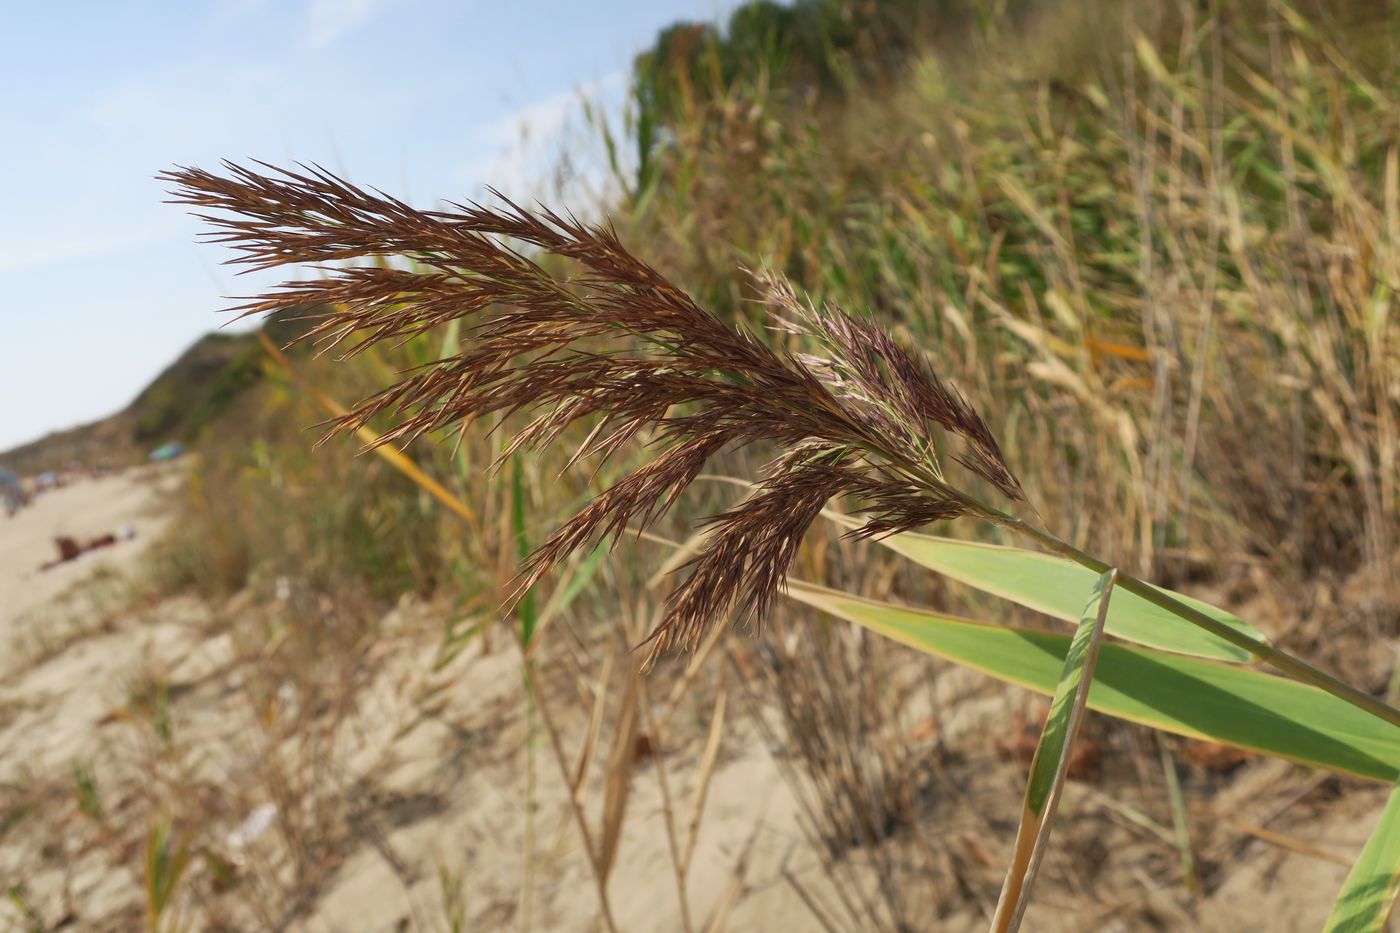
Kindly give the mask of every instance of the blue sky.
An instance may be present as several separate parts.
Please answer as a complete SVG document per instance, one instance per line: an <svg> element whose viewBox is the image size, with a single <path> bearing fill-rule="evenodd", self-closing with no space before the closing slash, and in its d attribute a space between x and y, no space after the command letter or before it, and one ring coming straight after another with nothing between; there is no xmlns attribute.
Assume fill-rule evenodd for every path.
<svg viewBox="0 0 1400 933"><path fill-rule="evenodd" d="M196 224L168 204L154 173L175 163L212 167L221 159L314 162L422 205L477 196L485 183L528 196L564 147L585 163L599 152L583 140L578 118L580 92L616 112L623 98L630 59L671 21L724 19L735 0L682 0L533 3L435 0L207 0L43 3L0 1L0 292L0 449L121 409L157 372L199 335L222 324L223 296L253 292L268 281L232 275L218 249L195 244Z"/></svg>

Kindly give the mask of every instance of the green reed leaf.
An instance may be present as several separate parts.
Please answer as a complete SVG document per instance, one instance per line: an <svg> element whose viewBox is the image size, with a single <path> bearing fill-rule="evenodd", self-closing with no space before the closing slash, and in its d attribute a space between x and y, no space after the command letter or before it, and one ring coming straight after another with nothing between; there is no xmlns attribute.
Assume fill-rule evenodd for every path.
<svg viewBox="0 0 1400 933"><path fill-rule="evenodd" d="M1068 649L1037 749L1032 760L1023 809L1011 861L991 928L997 933L1014 933L1019 927L1039 865L1046 851L1060 795L1068 772L1071 749L1078 732L1100 650L1116 570L1108 570L1095 583Z"/></svg>
<svg viewBox="0 0 1400 933"><path fill-rule="evenodd" d="M1367 933L1384 930L1400 890L1400 787L1392 791L1380 820L1348 876L1330 914L1325 929L1326 933Z"/></svg>
<svg viewBox="0 0 1400 933"><path fill-rule="evenodd" d="M1087 705L1104 713L1172 733L1227 744L1321 768L1390 783L1400 777L1400 733L1391 724L1313 686L1254 670L1144 647L1107 643L1102 646ZM1054 633L981 623L926 611L867 600L799 581L789 581L789 596L934 656L945 658L1046 695L1054 693L1069 645L1069 637Z"/></svg>
<svg viewBox="0 0 1400 933"><path fill-rule="evenodd" d="M1051 554L1019 548L984 544L913 533L902 533L879 539L883 545L925 567L957 581L1065 621L1078 622L1083 605L1098 576L1093 570ZM1242 649L1212 635L1197 626L1129 591L1120 590L1113 600L1106 624L1108 634L1143 645L1192 656L1232 661L1248 661L1251 656ZM1264 643L1268 640L1262 633L1238 617L1200 601L1159 587L1163 592ZM829 512L828 516L848 526L853 522Z"/></svg>

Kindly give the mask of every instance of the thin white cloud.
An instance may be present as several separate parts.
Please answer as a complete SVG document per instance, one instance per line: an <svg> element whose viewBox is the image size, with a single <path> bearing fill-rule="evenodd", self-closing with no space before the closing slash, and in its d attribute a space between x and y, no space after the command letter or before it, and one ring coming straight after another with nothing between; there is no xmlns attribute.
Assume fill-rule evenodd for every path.
<svg viewBox="0 0 1400 933"><path fill-rule="evenodd" d="M369 21L384 0L311 0L308 10L308 23L307 42L313 48L322 48L333 43L343 35Z"/></svg>
<svg viewBox="0 0 1400 933"><path fill-rule="evenodd" d="M271 0L216 0L212 17L212 21L217 24L226 24L235 22L248 16L267 6Z"/></svg>
<svg viewBox="0 0 1400 933"><path fill-rule="evenodd" d="M181 227L181 218L176 216L121 229L100 230L71 235L33 236L0 238L0 274L61 260L71 260L91 257L138 247L169 235Z"/></svg>
<svg viewBox="0 0 1400 933"><path fill-rule="evenodd" d="M584 100L607 109L608 99L619 96L626 86L627 71L619 70L568 91L537 100L481 130L477 135L478 141L492 152L465 164L463 173L469 183L491 186L512 197L526 197L538 193L550 174L567 158L570 172L594 174L594 167L583 164L581 147L570 146L582 118ZM594 184L599 179L587 177L584 184Z"/></svg>
<svg viewBox="0 0 1400 933"><path fill-rule="evenodd" d="M182 64L126 79L106 88L86 111L87 118L100 129L141 135L141 139L200 139L217 140L230 133L239 118L263 112L268 97L285 83L281 69L267 64L245 64L212 68Z"/></svg>

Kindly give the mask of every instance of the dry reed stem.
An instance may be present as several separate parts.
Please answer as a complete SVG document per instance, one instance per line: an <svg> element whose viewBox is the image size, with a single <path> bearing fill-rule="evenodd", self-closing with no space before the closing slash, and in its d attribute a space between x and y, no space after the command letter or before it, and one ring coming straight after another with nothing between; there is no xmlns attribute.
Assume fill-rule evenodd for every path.
<svg viewBox="0 0 1400 933"><path fill-rule="evenodd" d="M713 775L724 730L727 696L727 691L722 687L717 693L704 749L701 758L692 808L687 830L687 838L682 861L684 870L688 872L698 838L710 781Z"/></svg>
<svg viewBox="0 0 1400 933"><path fill-rule="evenodd" d="M569 807L584 844L585 852L593 877L601 911L605 925L611 933L616 933L617 929L607 891L607 880L611 864L611 854L605 863L602 854L603 850L596 846L581 802L573 793L568 798ZM536 694L537 707L549 738L556 762L566 787L570 780L567 756L564 750L562 737L550 711L546 691L540 689ZM536 681L536 667L534 661L522 650L522 662L531 681ZM618 831L608 829L613 825L605 820L604 833ZM615 842L611 851L615 854ZM620 815L616 821L620 826Z"/></svg>
<svg viewBox="0 0 1400 933"><path fill-rule="evenodd" d="M573 777L569 783L570 793L577 802L582 803L586 778L597 746L602 724L607 686L610 681L614 658L610 653L605 659L602 670L597 679L597 685L593 693L592 707L582 746Z"/></svg>
<svg viewBox="0 0 1400 933"><path fill-rule="evenodd" d="M674 804L661 747L661 735L656 731L654 711L645 679L638 676L640 701L639 706L642 721L653 744L651 759L656 775L662 803L662 811L673 875L676 887L681 925L684 933L693 933L694 928L692 920L687 886L688 860L683 851L679 837Z"/></svg>
<svg viewBox="0 0 1400 933"><path fill-rule="evenodd" d="M620 843L623 823L630 791L638 728L638 697L641 679L629 660L623 692L612 744L607 763L603 813L603 836L600 842L599 859L605 884L614 864Z"/></svg>

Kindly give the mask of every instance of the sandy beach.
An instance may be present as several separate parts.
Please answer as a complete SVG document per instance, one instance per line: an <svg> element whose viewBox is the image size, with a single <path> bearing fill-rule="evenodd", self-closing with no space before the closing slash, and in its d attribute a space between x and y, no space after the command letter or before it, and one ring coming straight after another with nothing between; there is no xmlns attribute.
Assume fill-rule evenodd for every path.
<svg viewBox="0 0 1400 933"><path fill-rule="evenodd" d="M521 864L528 822L521 806L528 740L516 654L474 646L445 669L433 670L436 631L427 607L408 602L384 621L389 636L361 662L352 711L326 727L336 733L326 744L267 723L241 694L266 654L246 654L232 614L259 615L244 599L216 609L184 596L128 606L121 597L140 575L142 555L158 536L181 478L178 470L138 471L52 490L0 527L0 632L11 644L11 666L0 683L0 812L6 814L0 876L21 893L0 909L0 916L116 931L138 927L143 913L143 847L150 822L176 807L155 797L174 758L189 794L219 797L201 815L193 845L238 867L247 884L297 884L271 821L294 805L318 812L342 838L291 916L259 917L236 903L228 909L235 929L254 921L297 930L443 929L445 877L472 891L462 913L471 929L502 929L519 922L522 884L531 884L535 929L584 930L596 912L596 889L573 826L560 773L536 746L537 813L531 827L534 865L527 883ZM709 783L706 818L696 843L687 893L695 909L740 929L810 929L798 895L780 879L784 870L808 877L817 866L810 856L792 855L802 838L797 807L769 752L748 729L725 744ZM677 892L669 869L661 787L639 760L610 889L620 930L669 931L677 921ZM131 529L135 537L43 572L57 534L81 539ZM691 804L694 764L705 737L699 730L673 752L671 793L683 814ZM155 683L169 700L172 738L153 746L140 693ZM266 772L273 760L307 772L295 801ZM277 702L294 708L306 686L283 679ZM196 878L175 903L189 906L207 879ZM80 773L94 786L90 801L75 788ZM424 719L424 695L444 698ZM571 730L585 724L565 709Z"/></svg>
<svg viewBox="0 0 1400 933"><path fill-rule="evenodd" d="M167 519L167 499L179 485L180 467L142 468L95 479L80 479L67 486L38 495L31 504L8 519L0 519L0 639L26 634L16 629L28 615L98 572L124 573L135 567L148 546L157 538ZM63 535L82 542L110 533L118 537L115 546L81 555L78 559L41 571L42 565L57 558L55 539Z"/></svg>
<svg viewBox="0 0 1400 933"><path fill-rule="evenodd" d="M217 606L186 596L138 599L143 554L158 538L183 474L171 467L82 482L51 492L0 527L0 632L9 647L0 699L0 878L17 893L0 907L0 916L35 928L125 931L141 927L146 909L144 866L152 827L173 819L192 861L165 915L221 919L214 928L330 931L598 929L598 890L568 802L571 792L528 714L515 649L479 639L448 664L437 653L443 607L406 599L379 624L377 640L343 657L331 680L295 657L277 629L279 615L317 612L291 599L268 606L240 596ZM684 891L697 930L822 930L803 897L832 895L779 750L768 746L736 708L743 700L730 684L730 720L705 778L706 727L720 697L698 690L664 740L583 781L580 800L596 831L617 774L629 788L607 887L617 930L667 933L683 921L667 826L683 828L703 795ZM1228 879L1203 905L1204 927L1160 890L1143 885L1133 866L1161 851L1163 842L1105 808L1093 784L1069 783L1064 809L1066 838L1082 830L1109 839L1115 902L1047 897L1030 908L1030 929L1080 930L1085 917L1157 917L1176 929L1254 929L1314 930L1379 812L1384 790L1361 788L1270 825L1272 845L1234 831L1202 852L1236 860ZM991 826L1012 827L1025 764L993 752L993 723L1034 701L955 669L939 677L941 743L965 784L941 795L921 817L949 883L969 873L995 885L1006 843ZM1299 779L1288 763L1260 758L1246 765L1219 799L1192 804L1196 830L1219 827L1223 814L1244 824L1272 819L1244 802ZM562 680L546 693L574 757L589 720ZM85 538L117 533L120 543L42 572L57 534ZM938 930L985 930L990 905L969 901L939 918ZM865 853L851 851L842 871L873 883ZM1074 860L1052 853L1055 872L1078 872Z"/></svg>

